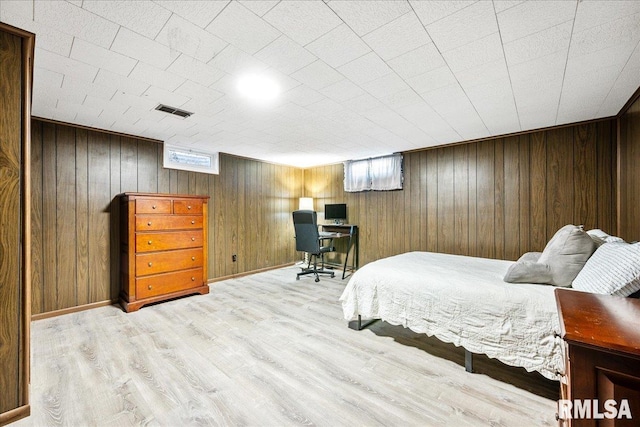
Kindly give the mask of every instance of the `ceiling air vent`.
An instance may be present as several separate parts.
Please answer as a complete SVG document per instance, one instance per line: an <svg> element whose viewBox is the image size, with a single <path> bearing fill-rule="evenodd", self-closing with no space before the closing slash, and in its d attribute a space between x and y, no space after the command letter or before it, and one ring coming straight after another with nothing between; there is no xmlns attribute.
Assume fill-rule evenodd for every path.
<svg viewBox="0 0 640 427"><path fill-rule="evenodd" d="M191 116L193 113L173 107L161 104L160 104L154 109L161 111L178 116L185 118Z"/></svg>

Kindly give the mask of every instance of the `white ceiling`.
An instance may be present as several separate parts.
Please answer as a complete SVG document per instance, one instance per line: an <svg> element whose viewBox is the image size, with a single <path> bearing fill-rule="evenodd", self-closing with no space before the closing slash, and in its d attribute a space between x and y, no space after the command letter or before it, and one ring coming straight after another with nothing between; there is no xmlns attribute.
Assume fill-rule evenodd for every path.
<svg viewBox="0 0 640 427"><path fill-rule="evenodd" d="M34 116L157 139L196 150L217 151L300 167L330 163L615 115L640 85L640 1L546 1L397 1L212 1L0 0L0 21L36 33L33 108ZM248 71L272 76L280 86L283 94L270 105L254 105L239 95L234 81ZM185 120L153 109L160 103L195 112Z"/></svg>

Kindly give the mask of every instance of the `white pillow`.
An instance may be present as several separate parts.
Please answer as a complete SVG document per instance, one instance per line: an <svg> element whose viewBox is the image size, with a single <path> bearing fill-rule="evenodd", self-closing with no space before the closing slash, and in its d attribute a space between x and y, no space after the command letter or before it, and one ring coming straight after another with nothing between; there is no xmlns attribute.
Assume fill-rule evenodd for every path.
<svg viewBox="0 0 640 427"><path fill-rule="evenodd" d="M640 289L640 243L632 244L621 242L614 242L602 244L589 259L573 281L573 289L600 294L607 294L627 297Z"/></svg>
<svg viewBox="0 0 640 427"><path fill-rule="evenodd" d="M598 247L605 243L618 242L625 242L622 238L616 236L612 236L600 229L593 229L586 232L596 243Z"/></svg>

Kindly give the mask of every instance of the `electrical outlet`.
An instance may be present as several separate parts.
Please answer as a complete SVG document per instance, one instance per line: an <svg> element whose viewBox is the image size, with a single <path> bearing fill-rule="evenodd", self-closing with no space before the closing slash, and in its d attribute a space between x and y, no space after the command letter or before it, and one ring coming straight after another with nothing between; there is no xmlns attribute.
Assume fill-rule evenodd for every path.
<svg viewBox="0 0 640 427"><path fill-rule="evenodd" d="M236 262L237 260L237 256L238 255L234 254L232 256L232 262Z"/></svg>

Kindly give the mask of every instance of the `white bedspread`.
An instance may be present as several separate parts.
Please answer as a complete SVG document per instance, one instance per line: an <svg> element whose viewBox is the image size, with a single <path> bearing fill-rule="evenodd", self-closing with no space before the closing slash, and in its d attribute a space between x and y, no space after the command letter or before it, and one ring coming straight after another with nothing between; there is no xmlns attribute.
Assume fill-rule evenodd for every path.
<svg viewBox="0 0 640 427"><path fill-rule="evenodd" d="M557 310L554 295L554 287L546 285L504 283L502 279L512 262L499 260L423 252L410 252L376 261L366 265L353 274L341 298L345 319L350 320L360 315L364 318L378 318L395 325L402 325L416 332L435 336L441 340L463 347L473 353L481 353L510 365L523 367L528 371L537 371L547 378L560 380L558 373L564 373L564 363L561 339L554 334L560 332Z"/></svg>

